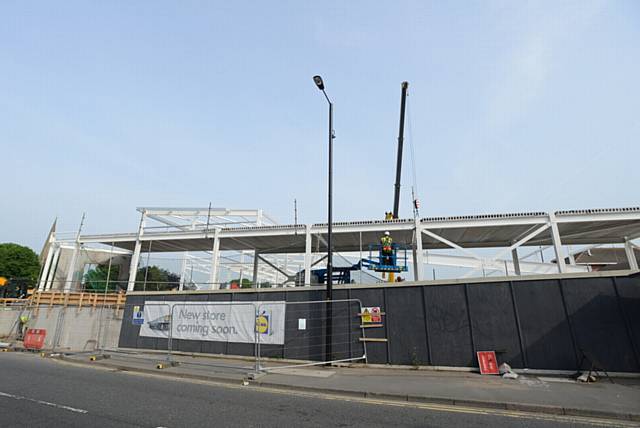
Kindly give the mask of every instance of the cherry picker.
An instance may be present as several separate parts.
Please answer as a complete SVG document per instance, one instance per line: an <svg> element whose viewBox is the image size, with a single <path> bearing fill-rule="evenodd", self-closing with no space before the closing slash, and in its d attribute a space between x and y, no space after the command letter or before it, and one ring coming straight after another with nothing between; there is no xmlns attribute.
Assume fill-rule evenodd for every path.
<svg viewBox="0 0 640 428"><path fill-rule="evenodd" d="M394 282L396 273L408 271L406 253L407 247L393 243L389 232L385 232L385 234L381 239L381 243L369 247L370 255L369 260L363 260L363 264L370 270L381 273L383 280L388 273L388 282ZM396 174L396 179L394 189L393 211L385 213L385 220L388 221L398 218L399 212L399 206L404 136L404 128L408 82L404 81L401 86L401 95L400 118L397 155ZM398 251L405 253L399 257ZM414 200L414 206L417 206L417 200Z"/></svg>

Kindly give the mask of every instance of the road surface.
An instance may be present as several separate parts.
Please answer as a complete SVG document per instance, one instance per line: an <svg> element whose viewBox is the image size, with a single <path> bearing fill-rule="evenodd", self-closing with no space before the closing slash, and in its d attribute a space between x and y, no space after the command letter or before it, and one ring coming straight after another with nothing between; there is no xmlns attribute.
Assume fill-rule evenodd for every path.
<svg viewBox="0 0 640 428"><path fill-rule="evenodd" d="M249 387L224 385L182 380L74 365L25 353L0 353L0 426L5 427L199 427L207 426L228 427L386 427L404 426L411 427L491 427L524 426L528 427L595 426L590 422L555 418L543 415L537 417L514 413L504 414L498 412L429 405L387 404L364 399L328 398L321 395L277 392Z"/></svg>

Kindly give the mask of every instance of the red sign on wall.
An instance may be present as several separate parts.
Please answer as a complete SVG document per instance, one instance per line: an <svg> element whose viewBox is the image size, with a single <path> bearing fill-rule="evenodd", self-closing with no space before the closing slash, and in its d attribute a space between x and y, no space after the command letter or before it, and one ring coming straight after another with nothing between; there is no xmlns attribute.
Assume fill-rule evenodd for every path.
<svg viewBox="0 0 640 428"><path fill-rule="evenodd" d="M499 371L495 353L495 351L477 351L477 357L481 374L499 374Z"/></svg>
<svg viewBox="0 0 640 428"><path fill-rule="evenodd" d="M26 349L35 349L40 350L44 345L46 334L46 329L28 329L25 334L23 344Z"/></svg>

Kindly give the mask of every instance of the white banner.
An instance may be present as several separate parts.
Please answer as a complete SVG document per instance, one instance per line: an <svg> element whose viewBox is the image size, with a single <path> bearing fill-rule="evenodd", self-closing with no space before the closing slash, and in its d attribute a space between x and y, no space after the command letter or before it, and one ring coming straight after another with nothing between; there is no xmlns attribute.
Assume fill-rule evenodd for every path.
<svg viewBox="0 0 640 428"><path fill-rule="evenodd" d="M285 302L232 302L226 303L154 301L147 301L144 305L144 320L138 335L147 337L168 338L170 328L172 339L179 339L246 343L255 343L257 336L260 343L265 344L284 344L285 317Z"/></svg>

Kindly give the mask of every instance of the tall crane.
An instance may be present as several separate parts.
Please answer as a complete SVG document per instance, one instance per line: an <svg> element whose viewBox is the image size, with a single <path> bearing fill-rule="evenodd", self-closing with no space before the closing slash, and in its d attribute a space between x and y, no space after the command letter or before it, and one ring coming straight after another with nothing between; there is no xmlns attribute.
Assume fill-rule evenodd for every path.
<svg viewBox="0 0 640 428"><path fill-rule="evenodd" d="M397 155L396 176L394 196L393 211L392 215L394 219L397 219L399 214L399 205L401 182L402 159L403 155L404 131L406 101L408 86L408 81L402 82L400 118Z"/></svg>

